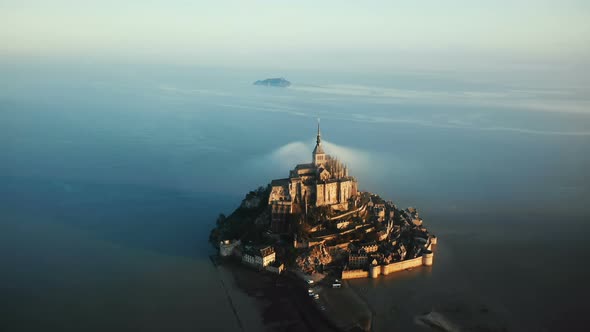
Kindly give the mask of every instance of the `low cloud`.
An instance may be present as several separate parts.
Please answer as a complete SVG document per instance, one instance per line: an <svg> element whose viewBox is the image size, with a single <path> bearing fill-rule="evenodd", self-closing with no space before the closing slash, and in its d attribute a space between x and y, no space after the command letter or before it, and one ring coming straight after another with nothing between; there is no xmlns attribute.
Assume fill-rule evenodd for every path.
<svg viewBox="0 0 590 332"><path fill-rule="evenodd" d="M324 140L322 143L327 154L337 158L347 165L349 169L350 175L355 176L362 185L373 185L378 183L384 174L394 172L412 162L407 160L403 162L391 154L381 154L377 153L336 144ZM255 157L247 161L243 169L250 174L261 174L259 179L252 179L262 183L268 183L271 179L288 177L290 171L296 164L309 163L312 161L312 153L314 146L313 142L294 141L286 144L264 155Z"/></svg>
<svg viewBox="0 0 590 332"><path fill-rule="evenodd" d="M580 98L572 91L565 89L549 89L541 90L509 89L494 92L488 91L435 91L402 89L355 85L332 84L334 85L294 85L291 89L309 93L338 96L364 98L365 102L380 104L423 104L475 106L482 106L512 109L519 109L535 111L574 113L590 113L590 101L586 98Z"/></svg>

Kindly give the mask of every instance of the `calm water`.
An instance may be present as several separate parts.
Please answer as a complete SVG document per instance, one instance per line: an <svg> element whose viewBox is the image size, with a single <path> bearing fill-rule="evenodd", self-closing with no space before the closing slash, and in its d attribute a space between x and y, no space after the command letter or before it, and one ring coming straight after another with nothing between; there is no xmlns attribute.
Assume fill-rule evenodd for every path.
<svg viewBox="0 0 590 332"><path fill-rule="evenodd" d="M588 322L584 300L590 295L587 286L590 249L586 239L590 209L590 104L587 86L433 73L351 74L283 73L295 83L290 89L267 89L250 86L251 82L275 73L171 67L41 64L2 64L0 79L0 259L0 309L3 314L0 329L9 331L51 329L72 331L118 329L163 330L236 329L228 303L208 258L207 236L218 212L230 213L246 192L277 177L286 176L291 165L311 159L316 118L320 116L327 150L348 162L362 189L376 192L402 206L417 206L432 231L441 238L435 266L431 270L354 283L375 307L378 327L417 328L411 317L426 310L458 307L472 317L480 307L511 330L555 330Z"/></svg>

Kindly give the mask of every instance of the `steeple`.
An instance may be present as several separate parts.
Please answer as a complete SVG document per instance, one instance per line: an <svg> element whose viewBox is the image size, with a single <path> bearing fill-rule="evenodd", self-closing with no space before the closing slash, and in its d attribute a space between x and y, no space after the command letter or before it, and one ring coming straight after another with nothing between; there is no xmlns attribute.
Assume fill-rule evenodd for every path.
<svg viewBox="0 0 590 332"><path fill-rule="evenodd" d="M318 146L319 145L321 144L321 139L320 126L320 122L318 118L318 127L317 134L317 138L316 142Z"/></svg>
<svg viewBox="0 0 590 332"><path fill-rule="evenodd" d="M313 165L318 166L322 164L326 161L326 157L322 147L321 144L321 138L320 127L319 118L318 121L318 127L316 145L313 151L313 156L312 154L313 160Z"/></svg>

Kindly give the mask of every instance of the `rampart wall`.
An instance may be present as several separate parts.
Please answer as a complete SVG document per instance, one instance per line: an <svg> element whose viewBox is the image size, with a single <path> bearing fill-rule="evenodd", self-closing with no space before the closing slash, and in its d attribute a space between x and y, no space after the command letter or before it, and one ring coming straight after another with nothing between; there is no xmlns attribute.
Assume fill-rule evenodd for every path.
<svg viewBox="0 0 590 332"><path fill-rule="evenodd" d="M423 257L417 257L417 258L406 260L385 265L381 265L381 274L383 275L387 275L391 273L401 271L406 269L411 268L417 267L423 265Z"/></svg>
<svg viewBox="0 0 590 332"><path fill-rule="evenodd" d="M433 266L434 252L428 252L419 257L389 264L375 265L369 267L368 271L359 269L353 270L344 270L342 273L342 279L365 278L369 277L372 278L376 278L380 275L385 275L411 268L422 266Z"/></svg>
<svg viewBox="0 0 590 332"><path fill-rule="evenodd" d="M369 276L369 272L364 270L358 269L354 270L344 270L342 273L342 279L349 279L362 278L366 278Z"/></svg>

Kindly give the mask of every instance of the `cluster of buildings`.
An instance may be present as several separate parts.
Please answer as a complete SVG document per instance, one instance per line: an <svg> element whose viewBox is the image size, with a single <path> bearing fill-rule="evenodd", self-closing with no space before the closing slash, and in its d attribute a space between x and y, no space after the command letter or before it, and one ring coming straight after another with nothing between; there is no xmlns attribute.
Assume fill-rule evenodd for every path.
<svg viewBox="0 0 590 332"><path fill-rule="evenodd" d="M436 242L436 238L428 233L416 209L412 208L400 210L390 201L385 201L377 195L358 191L357 179L349 175L347 166L325 153L322 145L319 124L316 145L313 151L311 163L296 165L287 178L272 180L266 192L268 197L261 201L260 194L255 194L240 207L246 209L265 206L263 226L270 243L275 239L275 246L251 244L244 245L239 241L224 240L220 244L220 256L238 256L243 263L280 274L284 269L284 265L278 261L275 250L282 252L294 252L286 249L300 249L299 253L316 246L321 246L322 250L309 250L297 257L296 262L301 262L300 270L325 269L327 264L340 270L343 279L358 277L372 277L420 265L432 265L433 257L432 247ZM292 248L284 248L292 245L284 240L286 236L293 239ZM308 214L316 218L309 223ZM321 256L313 257L311 251Z"/></svg>
<svg viewBox="0 0 590 332"><path fill-rule="evenodd" d="M285 267L283 263L279 262L276 258L276 253L273 246L263 245L242 245L240 240L233 241L229 240L225 240L220 243L219 248L220 255L223 257L227 257L234 256L240 258L244 264L278 274L282 273Z"/></svg>

